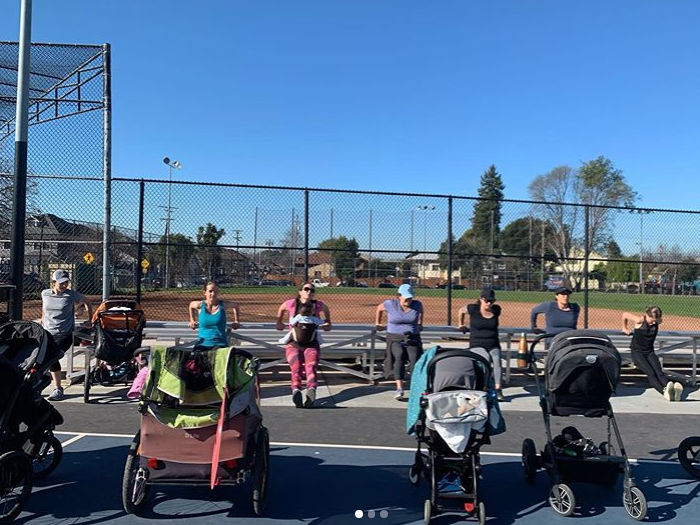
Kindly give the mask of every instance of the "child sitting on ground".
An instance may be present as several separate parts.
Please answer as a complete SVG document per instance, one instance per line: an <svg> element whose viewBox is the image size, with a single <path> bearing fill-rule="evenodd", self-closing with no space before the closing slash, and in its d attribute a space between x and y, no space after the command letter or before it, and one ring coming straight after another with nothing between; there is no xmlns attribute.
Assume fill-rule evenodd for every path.
<svg viewBox="0 0 700 525"><path fill-rule="evenodd" d="M291 330L277 341L281 344L286 344L292 341L302 344L307 344L315 340L319 345L323 344L323 340L322 336L317 330L318 326L324 325L325 321L317 316L313 315L314 307L313 303L309 302L308 303L300 304L298 313L290 320Z"/></svg>

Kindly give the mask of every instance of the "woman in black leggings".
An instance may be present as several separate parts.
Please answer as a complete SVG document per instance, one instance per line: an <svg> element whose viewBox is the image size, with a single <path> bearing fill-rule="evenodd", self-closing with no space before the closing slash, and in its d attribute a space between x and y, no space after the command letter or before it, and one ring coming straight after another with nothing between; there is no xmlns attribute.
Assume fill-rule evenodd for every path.
<svg viewBox="0 0 700 525"><path fill-rule="evenodd" d="M673 381L671 377L664 373L659 360L654 351L654 342L658 331L658 327L662 320L662 310L657 306L649 306L641 316L627 312L622 313L623 332L628 335L632 334L632 340L630 346L632 358L636 367L646 374L651 385L669 401L681 401L683 393L683 388L681 384Z"/></svg>

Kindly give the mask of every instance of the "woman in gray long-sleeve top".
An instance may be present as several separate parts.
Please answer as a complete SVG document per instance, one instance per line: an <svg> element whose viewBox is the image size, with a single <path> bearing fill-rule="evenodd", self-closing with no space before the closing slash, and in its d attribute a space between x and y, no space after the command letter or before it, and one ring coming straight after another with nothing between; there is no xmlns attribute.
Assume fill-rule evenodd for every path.
<svg viewBox="0 0 700 525"><path fill-rule="evenodd" d="M569 330L576 330L580 309L578 303L569 303L569 298L571 290L562 286L555 290L557 300L544 302L532 308L530 319L531 330L536 333L543 332L537 328L537 318L539 314L545 314L546 323L544 331L548 334L557 334Z"/></svg>

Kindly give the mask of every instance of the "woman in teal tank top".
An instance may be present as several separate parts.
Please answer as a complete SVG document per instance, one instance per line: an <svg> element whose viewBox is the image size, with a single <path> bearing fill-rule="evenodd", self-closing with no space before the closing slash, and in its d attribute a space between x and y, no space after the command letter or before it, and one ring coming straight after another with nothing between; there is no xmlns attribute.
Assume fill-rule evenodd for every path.
<svg viewBox="0 0 700 525"><path fill-rule="evenodd" d="M189 310L189 325L192 330L197 328L201 346L210 347L228 347L227 328L227 319L224 301L220 300L218 285L211 281L204 286L204 301L190 301ZM239 326L238 318L239 312L237 304L233 303L231 309L233 320L231 327L236 330Z"/></svg>

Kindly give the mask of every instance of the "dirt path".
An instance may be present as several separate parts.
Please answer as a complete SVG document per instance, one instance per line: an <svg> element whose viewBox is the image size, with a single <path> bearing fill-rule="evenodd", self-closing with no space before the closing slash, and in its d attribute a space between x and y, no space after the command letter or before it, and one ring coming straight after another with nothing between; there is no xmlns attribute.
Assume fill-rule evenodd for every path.
<svg viewBox="0 0 700 525"><path fill-rule="evenodd" d="M333 322L373 324L376 305L386 297L376 295L351 294L335 294L321 297L330 307ZM183 321L188 319L187 309L189 301L198 298L196 292L191 295L148 292L143 298L142 305L148 319ZM240 305L243 322L273 322L278 307L286 297L274 294L239 294L231 295L223 294L224 300L235 300ZM527 327L530 323L530 311L534 303L498 302L502 305L501 327ZM609 331L619 331L621 327L621 311L598 308L591 308L589 314L589 328L602 329ZM446 299L439 297L424 297L420 299L424 306L426 325L446 325ZM700 319L690 317L666 316L662 326L663 330L700 331ZM40 301L27 301L25 305L25 318L35 319L40 317ZM452 325L458 325L457 311L464 304L453 300ZM92 297L93 304L98 304L100 297ZM579 320L579 326L583 326L583 314ZM289 298L295 293L290 289Z"/></svg>

